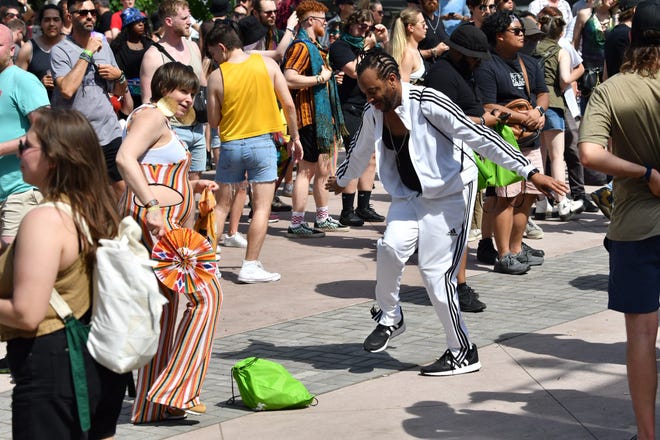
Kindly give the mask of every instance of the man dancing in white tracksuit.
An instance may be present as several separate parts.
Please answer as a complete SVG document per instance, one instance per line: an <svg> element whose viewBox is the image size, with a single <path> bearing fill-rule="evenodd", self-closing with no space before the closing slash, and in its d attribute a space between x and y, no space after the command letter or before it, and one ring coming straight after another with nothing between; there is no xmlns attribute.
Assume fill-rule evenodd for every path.
<svg viewBox="0 0 660 440"><path fill-rule="evenodd" d="M384 237L378 240L376 298L380 311L373 314L378 326L364 341L364 350L377 353L387 347L389 339L403 332L405 327L399 300L400 281L406 262L417 247L419 268L430 299L446 331L448 349L436 362L421 369L422 374L439 376L460 374L480 370L477 346L471 343L458 304L456 274L466 245L477 188L477 169L473 159L472 148L488 158L530 180L543 192L565 193L568 189L565 184L539 173L522 154L489 128L472 122L452 101L438 91L401 82L398 66L392 57L380 50L367 52L357 68L358 83L368 100L360 127L350 143L346 159L338 168L336 177L329 180L326 188L337 193L352 179L361 175L375 149L379 175L385 189L392 197Z"/></svg>

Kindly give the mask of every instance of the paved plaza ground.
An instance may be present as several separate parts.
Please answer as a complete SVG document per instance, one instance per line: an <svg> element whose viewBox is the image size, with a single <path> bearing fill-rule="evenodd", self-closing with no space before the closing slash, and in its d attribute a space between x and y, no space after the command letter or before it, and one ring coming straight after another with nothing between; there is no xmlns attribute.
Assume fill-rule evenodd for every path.
<svg viewBox="0 0 660 440"><path fill-rule="evenodd" d="M468 281L488 307L482 314L465 314L472 340L478 345L482 368L480 372L454 377L420 377L418 367L431 362L446 349L444 332L424 290L414 257L408 264L402 282L402 302L408 330L392 341L388 350L373 355L362 350L362 342L376 324L369 318L375 282L375 242L383 233L385 224L369 224L346 233L335 233L321 239L293 240L286 238L287 214L270 227L261 258L267 270L281 272L282 281L260 285L243 285L236 282L244 251L234 248L223 248L221 262L224 297L212 360L201 397L208 409L206 414L181 421L134 426L129 423L130 401L126 400L117 433L117 439L340 439L628 439L636 431L625 376L625 335L622 315L607 311L607 255L601 244L608 224L601 214L583 214L568 223L551 220L540 222L546 237L528 243L547 252L545 264L521 276L495 274L490 267L476 263L474 243L470 243ZM302 410L258 413L226 403L232 394L230 371L232 364L248 356L259 356L282 363L318 397L318 405ZM0 381L0 438L11 438L11 386L6 375ZM378 182L373 198L376 211L386 213L389 199ZM330 213L339 214L341 200L331 196ZM308 220L312 219L313 203L309 197ZM247 222L239 230L247 231Z"/></svg>

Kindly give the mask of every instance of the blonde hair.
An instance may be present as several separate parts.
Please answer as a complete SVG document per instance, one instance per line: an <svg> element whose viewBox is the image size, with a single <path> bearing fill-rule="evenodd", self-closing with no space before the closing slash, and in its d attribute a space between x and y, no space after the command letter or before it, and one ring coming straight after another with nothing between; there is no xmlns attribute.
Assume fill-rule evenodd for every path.
<svg viewBox="0 0 660 440"><path fill-rule="evenodd" d="M417 23L417 19L421 11L418 7L414 6L412 7L408 7L402 10L396 19L393 26L391 44L391 54L398 64L402 62L403 55L407 46L407 25L414 25Z"/></svg>

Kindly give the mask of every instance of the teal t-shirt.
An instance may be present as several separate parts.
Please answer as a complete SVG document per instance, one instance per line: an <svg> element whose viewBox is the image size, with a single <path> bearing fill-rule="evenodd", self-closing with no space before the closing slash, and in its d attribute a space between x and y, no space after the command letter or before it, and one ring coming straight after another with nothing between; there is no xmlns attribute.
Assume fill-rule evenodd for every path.
<svg viewBox="0 0 660 440"><path fill-rule="evenodd" d="M46 89L36 76L15 66L9 66L0 73L0 122L0 142L8 141L25 135L30 127L30 122L28 118L29 113L43 106L49 105ZM0 201L4 201L10 194L24 192L33 187L25 183L22 178L22 174L19 167L20 162L16 154L0 156Z"/></svg>

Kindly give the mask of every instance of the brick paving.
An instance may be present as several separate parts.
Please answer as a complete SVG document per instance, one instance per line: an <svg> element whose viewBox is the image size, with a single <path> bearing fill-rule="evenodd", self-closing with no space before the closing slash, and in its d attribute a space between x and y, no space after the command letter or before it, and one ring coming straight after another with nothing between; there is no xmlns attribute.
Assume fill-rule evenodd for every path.
<svg viewBox="0 0 660 440"><path fill-rule="evenodd" d="M166 422L134 426L129 423L130 402L126 401L118 425L117 438L163 439L252 413L241 406L232 406L225 403L232 395L230 369L234 363L248 356L258 356L281 362L322 401L324 393L364 381L408 369L414 369L440 355L445 348L443 331L422 286L404 286L401 296L407 324L407 331L392 341L387 351L375 354L364 352L360 344L375 324L369 318L370 301L220 338L215 341L213 357L201 399L207 404L207 414L178 422ZM469 277L469 284L477 290L488 307L484 313L465 315L472 339L480 347L593 314L605 310L607 303L607 254L600 246L547 259L543 266L534 268L524 276L509 276L488 272ZM10 438L11 428L10 391L0 394L0 438Z"/></svg>

